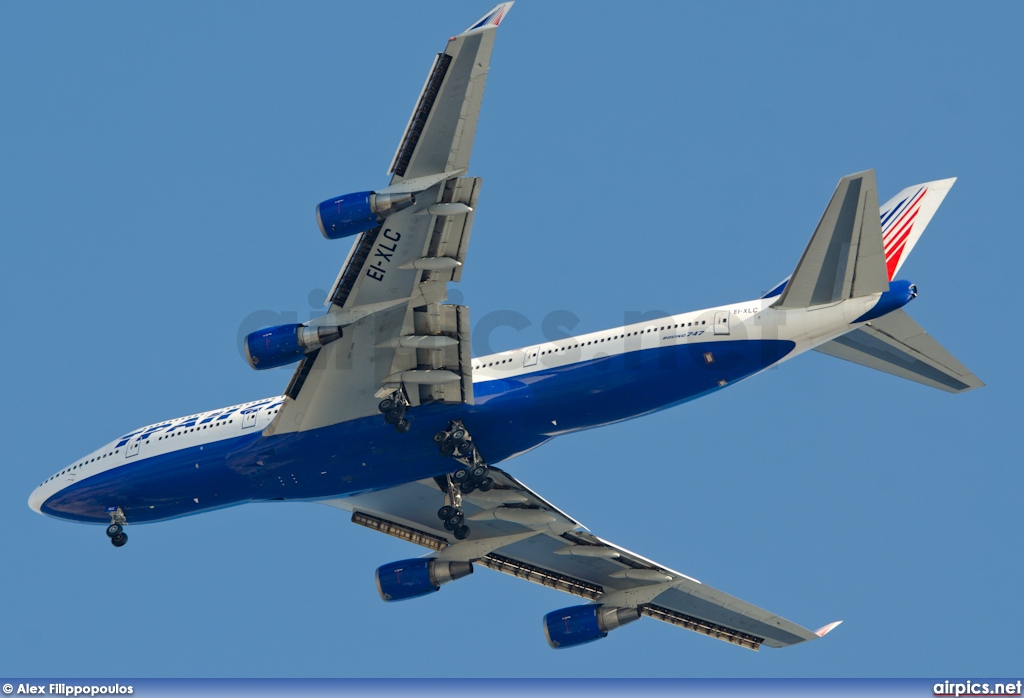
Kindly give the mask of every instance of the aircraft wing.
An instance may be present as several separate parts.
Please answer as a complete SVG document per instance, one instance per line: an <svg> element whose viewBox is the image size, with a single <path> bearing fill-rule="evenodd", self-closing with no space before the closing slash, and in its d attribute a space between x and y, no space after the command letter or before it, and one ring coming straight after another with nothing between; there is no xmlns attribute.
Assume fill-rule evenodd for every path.
<svg viewBox="0 0 1024 698"><path fill-rule="evenodd" d="M321 502L351 512L353 522L428 548L438 559L467 561L611 607L637 608L640 614L756 651L760 646L783 647L815 639L835 628L836 622L814 632L593 535L580 524L503 471L493 467L488 472L497 484L493 490L463 495L462 507L471 530L469 538L458 542L443 526L436 513L445 502L442 490L432 478L381 491Z"/></svg>
<svg viewBox="0 0 1024 698"><path fill-rule="evenodd" d="M446 283L460 279L482 180L462 176L468 168L496 30L513 3L508 1L496 7L462 33L449 39L443 51L437 54L391 164L392 183L375 195L413 195L416 203L387 216L380 225L358 236L329 294L329 313L306 326L342 327L342 337L307 355L299 364L286 391L286 401L267 434L309 430L375 414L380 398L404 389L413 407L423 401L472 402L468 309L440 303L446 299Z"/></svg>

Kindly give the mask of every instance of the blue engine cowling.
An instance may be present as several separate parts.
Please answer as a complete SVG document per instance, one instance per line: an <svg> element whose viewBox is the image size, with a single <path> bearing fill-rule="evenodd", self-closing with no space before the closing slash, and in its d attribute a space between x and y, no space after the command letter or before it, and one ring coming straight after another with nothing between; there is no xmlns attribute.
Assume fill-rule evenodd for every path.
<svg viewBox="0 0 1024 698"><path fill-rule="evenodd" d="M337 239L358 234L374 228L388 215L414 204L416 195L410 193L400 194L378 194L372 191L365 191L345 195L322 202L317 206L316 213L317 221L321 232L327 239Z"/></svg>
<svg viewBox="0 0 1024 698"><path fill-rule="evenodd" d="M246 359L252 368L259 370L270 369L296 362L309 352L339 338L342 334L341 327L309 327L298 324L286 324L262 329L247 336L245 342Z"/></svg>
<svg viewBox="0 0 1024 698"><path fill-rule="evenodd" d="M583 605L560 609L544 616L544 630L549 645L556 649L576 646L604 638L610 631L640 618L638 608L619 608L600 605Z"/></svg>
<svg viewBox="0 0 1024 698"><path fill-rule="evenodd" d="M414 598L438 591L441 585L473 573L473 566L470 562L444 561L428 558L418 558L394 562L380 567L376 571L376 582L379 595L385 601L397 601Z"/></svg>

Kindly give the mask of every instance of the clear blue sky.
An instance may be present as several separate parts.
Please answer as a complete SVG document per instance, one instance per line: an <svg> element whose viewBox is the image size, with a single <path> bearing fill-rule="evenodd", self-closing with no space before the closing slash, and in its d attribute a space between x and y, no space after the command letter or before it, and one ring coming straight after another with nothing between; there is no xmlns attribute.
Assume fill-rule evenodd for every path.
<svg viewBox="0 0 1024 698"><path fill-rule="evenodd" d="M485 179L461 293L477 324L521 312L530 325L476 336L500 350L536 342L551 311L573 312L581 332L616 326L630 312L679 312L758 296L792 270L840 176L875 167L882 199L911 184L955 175L960 178L902 271L922 290L909 313L989 385L955 397L819 355L805 356L715 396L629 423L562 438L505 465L512 473L606 538L809 627L846 620L825 642L754 653L646 619L582 649L553 652L542 638L541 617L575 598L486 570L421 600L386 606L376 595L373 569L423 550L351 524L343 512L315 504L261 504L132 529L130 545L116 551L98 528L45 519L27 509L27 495L44 478L111 438L146 423L281 393L290 372L254 373L238 354L238 336L257 318L310 314L309 298L330 287L349 246L321 238L313 206L331 196L380 186L434 53L492 5L485 1L435 3L0 3L0 288L5 306L0 514L4 636L0 672L38 676L1017 676L1021 675L1023 482L1020 452L1020 186L1024 8L1018 3L518 3L499 30L470 172Z"/></svg>

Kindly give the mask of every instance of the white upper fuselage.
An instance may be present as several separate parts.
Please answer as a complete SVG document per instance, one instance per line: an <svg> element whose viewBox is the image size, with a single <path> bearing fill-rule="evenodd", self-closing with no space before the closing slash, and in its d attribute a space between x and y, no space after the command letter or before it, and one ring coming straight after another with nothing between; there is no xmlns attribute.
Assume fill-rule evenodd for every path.
<svg viewBox="0 0 1024 698"><path fill-rule="evenodd" d="M793 341L796 346L785 358L790 358L856 328L852 322L875 305L878 294L806 309L781 311L770 307L776 298L759 299L684 313L480 357L472 361L474 383L521 376L545 369L565 367L603 357L694 342L702 343L768 339ZM37 511L46 500L62 490L89 477L152 457L262 430L271 424L283 401L283 397L275 397L179 418L141 428L103 445L55 474L39 485L29 498L30 507Z"/></svg>

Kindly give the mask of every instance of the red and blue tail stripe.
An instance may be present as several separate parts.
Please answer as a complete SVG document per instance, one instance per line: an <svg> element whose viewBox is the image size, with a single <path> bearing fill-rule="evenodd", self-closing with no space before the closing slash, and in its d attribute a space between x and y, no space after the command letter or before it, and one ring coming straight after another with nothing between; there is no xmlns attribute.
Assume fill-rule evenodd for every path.
<svg viewBox="0 0 1024 698"><path fill-rule="evenodd" d="M928 190L927 186L922 186L914 194L903 199L891 209L881 214L882 222L883 244L885 252L888 275L891 281L898 266L907 242L914 228L914 222L920 210L921 203Z"/></svg>

